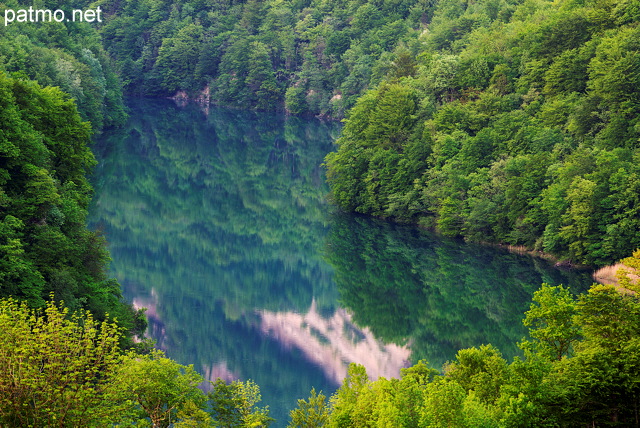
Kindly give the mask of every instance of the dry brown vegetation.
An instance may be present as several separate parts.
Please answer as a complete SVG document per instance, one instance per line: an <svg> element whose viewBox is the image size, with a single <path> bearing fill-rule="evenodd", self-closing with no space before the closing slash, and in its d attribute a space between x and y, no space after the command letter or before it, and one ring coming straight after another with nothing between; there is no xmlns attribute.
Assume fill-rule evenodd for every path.
<svg viewBox="0 0 640 428"><path fill-rule="evenodd" d="M626 273L626 276L632 285L637 286L640 282L640 276L637 274L635 269L622 263L616 263L616 264L603 267L595 271L592 276L594 280L602 284L613 285L620 289L629 292L633 292L627 287L625 287L620 284L620 276Z"/></svg>
<svg viewBox="0 0 640 428"><path fill-rule="evenodd" d="M617 264L605 266L595 271L592 276L594 280L602 284L613 285L619 286L618 280L616 276L617 270L625 266L620 263L615 263Z"/></svg>

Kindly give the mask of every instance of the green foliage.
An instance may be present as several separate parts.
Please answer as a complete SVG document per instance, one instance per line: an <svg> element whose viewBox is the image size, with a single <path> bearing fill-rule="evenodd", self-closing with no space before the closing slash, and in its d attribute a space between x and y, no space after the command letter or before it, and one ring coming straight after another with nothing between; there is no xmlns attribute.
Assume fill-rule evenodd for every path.
<svg viewBox="0 0 640 428"><path fill-rule="evenodd" d="M141 316L122 300L118 284L106 277L107 254L103 237L86 229L86 215L92 189L85 177L96 162L88 146L90 133L89 125L81 119L73 102L57 88L43 88L31 81L8 77L0 72L1 109L0 114L0 190L2 216L0 220L0 297L12 296L27 301L31 307L41 307L51 292L57 300L64 300L69 309L88 309L100 320L105 320L107 312L130 331L126 336L143 331L134 325Z"/></svg>
<svg viewBox="0 0 640 428"><path fill-rule="evenodd" d="M191 97L224 104L262 110L285 110L293 114L309 114L340 118L364 90L375 85L388 74L397 78L415 73L415 49L419 23L415 12L410 14L411 7L427 13L434 8L431 4L418 5L415 0L374 2L276 1L271 2L157 1L108 1L101 3L107 20L100 30L106 49L121 69L126 91L133 93L166 96L186 93Z"/></svg>
<svg viewBox="0 0 640 428"><path fill-rule="evenodd" d="M195 85L190 80L194 74L200 52L198 44L202 36L203 28L194 24L190 24L179 30L175 37L164 39L162 44L159 49L157 61L154 66L154 73L160 76L162 86L170 92L175 92L179 89L191 89L191 85Z"/></svg>
<svg viewBox="0 0 640 428"><path fill-rule="evenodd" d="M387 84L361 98L351 112L344 128L342 136L336 143L341 149L337 152L329 154L326 159L328 170L327 178L332 188L332 197L339 205L358 212L382 215L390 209L392 197L399 197L394 192L409 184L406 177L407 173L400 169L406 165L406 158L402 152L411 148L407 147L408 131L416 121L417 100L415 91L397 84Z"/></svg>
<svg viewBox="0 0 640 428"><path fill-rule="evenodd" d="M316 428L323 427L327 424L329 415L329 409L326 400L326 396L321 392L317 394L313 387L308 400L300 399L297 401L298 407L290 411L290 416L291 420L287 428Z"/></svg>
<svg viewBox="0 0 640 428"><path fill-rule="evenodd" d="M114 399L111 385L119 359L119 346L120 328L111 322L96 322L89 312L71 313L49 301L43 310L34 310L12 299L2 299L0 303L0 402L0 423L4 426L104 426L105 422L117 422L124 407Z"/></svg>
<svg viewBox="0 0 640 428"><path fill-rule="evenodd" d="M185 367L165 357L161 351L155 350L147 355L128 354L124 356L117 369L117 380L115 388L123 399L128 399L134 408L129 410L130 415L137 415L137 419L149 418L153 427L166 427L173 426L178 421L183 424L187 422L210 422L208 414L203 410L206 401L206 395L197 387L203 382L203 378L193 370L192 366Z"/></svg>
<svg viewBox="0 0 640 428"><path fill-rule="evenodd" d="M535 292L530 310L525 313L524 325L529 328L531 337L535 340L536 352L549 358L559 360L564 356L571 356L573 344L580 338L580 329L574 323L573 319L576 314L576 303L569 290L561 286L554 287L544 283L541 289Z"/></svg>
<svg viewBox="0 0 640 428"><path fill-rule="evenodd" d="M268 426L272 420L268 415L268 409L255 407L260 400L259 387L254 383L236 381L228 385L222 380L217 381L212 392L208 396L199 388L204 379L193 370L193 366L183 366L165 357L161 351L155 350L146 355L133 354L121 355L119 343L122 329L114 323L107 321L97 322L88 311L72 312L49 301L43 310L35 310L13 299L0 299L0 423L4 426L28 426L39 427L64 426L102 427L106 426L201 427L247 427Z"/></svg>
<svg viewBox="0 0 640 428"><path fill-rule="evenodd" d="M508 382L508 369L506 360L503 359L498 350L490 345L484 345L479 348L473 348L460 350L456 357L456 361L446 366L444 370L448 378L454 381L466 391L473 391L476 398L485 404L493 404L500 396L500 389L502 385Z"/></svg>
<svg viewBox="0 0 640 428"><path fill-rule="evenodd" d="M94 130L99 131L106 127L122 125L126 118L122 98L121 86L112 63L103 47L95 25L87 22L19 22L17 20L7 25L3 22L0 34L0 71L34 80L43 86L56 86L73 98L83 119L91 122ZM4 1L0 9L0 13L3 17L6 9L18 10L31 6L37 10L39 5L17 0ZM51 10L62 9L68 14L80 4L57 4ZM90 7L86 1L83 6Z"/></svg>
<svg viewBox="0 0 640 428"><path fill-rule="evenodd" d="M460 236L470 240L520 246L550 253L563 260L597 266L609 264L639 247L637 201L629 189L637 189L640 126L637 127L638 27L631 17L620 20L615 16L635 16L630 2L614 6L605 3L587 4L572 2L547 3L539 1L516 3L485 0L469 5L454 0L436 4L429 29L418 38L423 44L412 49L417 68L402 73L404 77L390 76L361 97L350 112L336 152L328 155L326 161L333 199L342 209L426 225L447 236ZM404 90L416 103L410 108L405 97L389 97L382 110L378 101L391 88L398 94ZM400 145L396 134L384 131L397 122L403 131ZM381 115L369 114L379 109Z"/></svg>
<svg viewBox="0 0 640 428"><path fill-rule="evenodd" d="M455 382L441 381L431 383L426 387L424 392L425 398L424 406L421 413L420 426L431 427L437 427L454 426L459 427L466 426L464 422L465 417L463 413L463 403L465 396L465 390Z"/></svg>
<svg viewBox="0 0 640 428"><path fill-rule="evenodd" d="M213 385L213 389L209 394L211 413L216 422L216 426L228 428L237 427L262 427L269 426L274 420L269 415L269 411L268 407L262 408L256 406L261 400L260 390L257 384L250 380L245 382L235 381L228 384L219 378Z"/></svg>
<svg viewBox="0 0 640 428"><path fill-rule="evenodd" d="M577 344L574 357L562 361L554 367L550 375L550 381L558 385L558 404L565 407L560 410L561 420L573 423L592 423L600 421L614 421L621 425L631 425L636 419L637 410L640 403L640 391L638 387L640 361L638 357L640 351L638 338L640 333L640 302L636 294L622 294L612 286L597 285L579 299L576 321L582 328L584 340Z"/></svg>
<svg viewBox="0 0 640 428"><path fill-rule="evenodd" d="M625 267L620 269L616 272L616 277L618 278L620 285L635 292L640 292L640 249L634 251L632 256L621 260Z"/></svg>
<svg viewBox="0 0 640 428"><path fill-rule="evenodd" d="M368 386L369 380L364 366L353 363L350 363L347 375L343 381L342 385L338 390L331 398L331 407L332 411L329 423L329 427L347 427L357 425L358 410L368 411L372 410L368 408L358 409L358 401L361 395L365 393Z"/></svg>
<svg viewBox="0 0 640 428"><path fill-rule="evenodd" d="M328 426L333 427L389 426L416 426L419 422L419 415L414 407L420 400L420 388L434 377L433 370L427 368L426 364L421 361L414 367L404 372L402 380L380 378L376 381L372 382L368 380L364 367L351 364L347 378L331 399L332 406L329 418Z"/></svg>

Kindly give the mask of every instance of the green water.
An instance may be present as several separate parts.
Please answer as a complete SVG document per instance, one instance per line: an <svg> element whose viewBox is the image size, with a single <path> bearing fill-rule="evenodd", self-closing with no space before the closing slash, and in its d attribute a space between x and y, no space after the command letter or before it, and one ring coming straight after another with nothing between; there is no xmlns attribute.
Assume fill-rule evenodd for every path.
<svg viewBox="0 0 640 428"><path fill-rule="evenodd" d="M168 355L183 364L191 364L208 378L252 379L260 385L264 404L269 406L278 427L288 424L287 411L296 406L296 399L307 397L312 386L329 394L335 391L350 362L363 363L372 376L399 376L399 369L423 357L436 367L455 356L457 349L494 342L509 358L518 352L515 344L525 333L520 321L533 293L542 282L571 284L578 291L591 283L589 274L557 270L544 261L449 239L442 239L419 229L335 212L326 201L327 190L321 165L340 129L335 123L213 108L206 111L195 105L180 107L169 101L135 100L131 102L131 118L126 128L102 135L94 147L99 163L93 179L96 190L90 218L91 227L103 229L110 244L112 274L122 283L126 298L148 309L149 334Z"/></svg>

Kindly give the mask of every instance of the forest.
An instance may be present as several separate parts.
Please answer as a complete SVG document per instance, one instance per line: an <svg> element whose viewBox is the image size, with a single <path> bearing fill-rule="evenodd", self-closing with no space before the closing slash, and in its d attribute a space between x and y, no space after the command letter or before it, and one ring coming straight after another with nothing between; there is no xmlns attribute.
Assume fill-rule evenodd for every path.
<svg viewBox="0 0 640 428"><path fill-rule="evenodd" d="M328 154L326 161L333 200L345 210L419 224L437 230L444 235L529 249L550 254L564 262L594 266L606 265L626 256L640 246L640 199L637 89L640 66L637 55L638 28L634 2L550 2L529 0L518 4L485 1L471 4L455 1L439 3L428 30L421 36L422 44L405 76L390 77L361 97L349 114L335 153Z"/></svg>
<svg viewBox="0 0 640 428"><path fill-rule="evenodd" d="M637 19L634 1L523 1L487 0L470 3L465 0L341 2L323 1L144 1L104 1L105 19L98 31L128 94L184 98L225 105L347 119L337 152L326 160L333 201L343 209L436 229L444 235L529 249L550 254L565 263L604 266L626 256L640 246L638 159L637 91L640 64L636 56Z"/></svg>
<svg viewBox="0 0 640 428"><path fill-rule="evenodd" d="M640 426L640 304L637 277L640 272L640 134L638 89L640 85L640 8L635 0L346 0L99 0L37 1L41 8L103 8L106 17L101 24L62 22L0 24L0 426L267 426L273 422L267 408L259 407L260 389L253 381L215 382L207 394L197 387L204 381L190 366L181 366L147 344L133 341L146 327L144 313L123 300L120 285L108 275L109 255L104 237L86 227L87 210L93 191L87 177L96 162L90 147L92 134L126 122L123 94L188 99L200 102L345 120L335 151L325 158L331 201L345 211L421 225L449 237L523 248L552 255L562 262L599 267L622 259L629 272L619 271L620 288L599 284L576 298L563 287L542 285L523 319L531 337L518 343L523 355L508 362L493 344L462 350L438 372L422 361L403 371L402 379L369 380L363 366L353 365L341 388L330 398L315 390L290 413L290 427L422 426L426 427L589 426ZM0 4L0 12L28 3L8 0ZM329 254L339 268L342 253ZM351 292L352 305L360 304L357 292Z"/></svg>
<svg viewBox="0 0 640 428"><path fill-rule="evenodd" d="M128 338L144 330L144 318L122 299L119 283L107 277L106 264L109 259L104 240L98 233L87 230L86 223L87 210L92 191L87 178L88 171L96 162L89 145L91 131L88 123L82 121L72 100L57 87L43 88L33 81L9 77L0 72L0 120L2 124L0 136L0 151L2 158L0 170L0 206L3 214L0 223L0 297L20 298L32 307L42 307L50 297L64 301L70 310L89 309L97 319L104 320L108 314L119 319L121 326L129 331Z"/></svg>
<svg viewBox="0 0 640 428"><path fill-rule="evenodd" d="M308 114L341 119L366 88L374 86L395 69L402 68L410 53L402 42L415 43L421 27L431 12L432 4L425 0L359 1L280 0L274 1L201 0L197 1L124 0L109 0L102 3L107 21L100 30L106 50L115 60L120 69L125 91L148 96L178 96L232 106L248 106L253 109L286 111L293 114Z"/></svg>
<svg viewBox="0 0 640 428"><path fill-rule="evenodd" d="M91 24L80 22L44 22L37 24L27 22L7 24L0 25L0 70L25 78L37 81L40 85L57 87L73 98L79 110L82 119L91 123L95 132L107 127L123 125L126 117L122 96L122 86L112 61L104 49L98 32ZM43 6L54 10L58 8L69 10L86 6L89 2L67 1L38 2ZM0 5L3 18L7 9L15 10L32 2L5 0Z"/></svg>

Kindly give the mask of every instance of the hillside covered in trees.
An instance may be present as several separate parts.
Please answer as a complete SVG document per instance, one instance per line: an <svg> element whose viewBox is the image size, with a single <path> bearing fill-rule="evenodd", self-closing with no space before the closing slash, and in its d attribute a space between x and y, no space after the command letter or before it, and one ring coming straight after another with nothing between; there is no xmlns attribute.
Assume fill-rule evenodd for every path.
<svg viewBox="0 0 640 428"><path fill-rule="evenodd" d="M460 236L469 240L521 246L550 253L561 259L594 266L608 264L627 255L640 246L640 129L638 124L640 71L638 15L636 3L620 1L552 2L533 0L519 2L446 0L438 3L433 18L413 46L416 64L402 76L389 77L376 88L364 94L350 112L336 151L326 158L333 200L345 210L421 224L436 229L446 236Z"/></svg>
<svg viewBox="0 0 640 428"><path fill-rule="evenodd" d="M119 320L121 326L132 332L140 333L143 326L132 308L123 301L119 284L107 276L106 268L109 257L103 237L86 229L86 216L92 190L86 175L96 161L89 148L90 126L82 121L72 100L57 88L43 88L32 81L8 77L0 72L0 155L0 208L2 215L0 222L0 297L14 297L25 301L32 307L42 307L51 296L64 302L70 310L88 309L101 321L109 314Z"/></svg>
<svg viewBox="0 0 640 428"><path fill-rule="evenodd" d="M345 210L424 225L447 235L544 251L569 262L599 266L618 260L640 246L638 156L637 91L640 68L636 7L632 2L604 1L480 0L408 1L299 1L197 1L104 1L105 21L99 28L106 51L113 57L127 93L165 97L176 96L233 106L348 119L337 152L326 159L333 200Z"/></svg>
<svg viewBox="0 0 640 428"><path fill-rule="evenodd" d="M83 120L90 121L95 132L105 127L122 125L126 118L123 105L121 84L110 59L103 48L96 26L86 22L10 22L5 23L4 18L0 28L0 70L9 73L18 73L21 77L37 81L41 86L57 86L74 99ZM51 10L62 9L70 12L73 8L89 8L89 2L69 0L37 2L35 6ZM0 3L0 16L4 17L6 10L19 10L33 5L33 2L9 0Z"/></svg>
<svg viewBox="0 0 640 428"><path fill-rule="evenodd" d="M201 0L197 1L110 0L102 2L107 18L101 32L105 47L118 64L126 92L154 96L173 96L179 92L225 105L248 107L261 110L285 110L291 113L342 117L364 90L378 83L386 76L401 73L412 61L408 45L417 43L422 24L428 21L432 8L430 2L419 0L359 1L280 0L274 1Z"/></svg>

